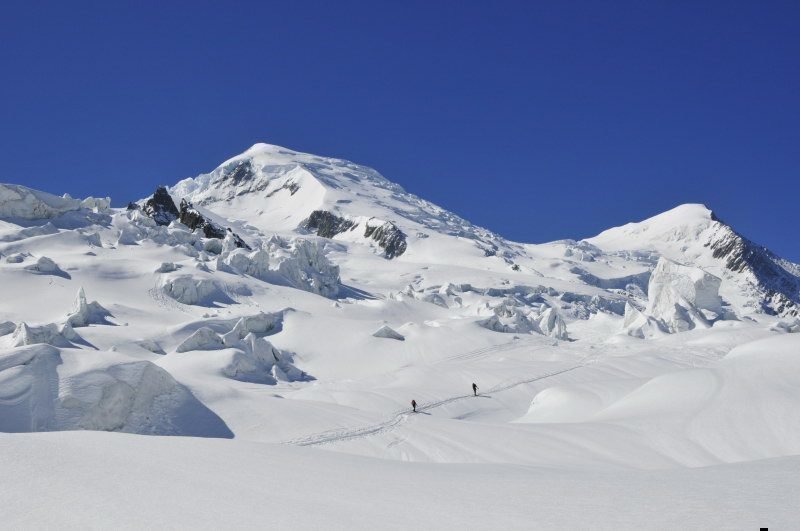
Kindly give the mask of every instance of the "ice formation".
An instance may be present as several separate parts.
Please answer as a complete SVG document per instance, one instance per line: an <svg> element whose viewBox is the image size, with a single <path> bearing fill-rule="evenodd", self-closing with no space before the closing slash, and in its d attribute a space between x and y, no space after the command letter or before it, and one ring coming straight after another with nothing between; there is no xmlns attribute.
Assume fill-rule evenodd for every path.
<svg viewBox="0 0 800 531"><path fill-rule="evenodd" d="M324 254L324 246L318 242L297 238L289 240L275 237L270 240L268 247L270 259L274 261L274 270L284 279L297 288L331 298L338 294L340 285L339 267L331 263Z"/></svg>
<svg viewBox="0 0 800 531"><path fill-rule="evenodd" d="M0 218L41 219L55 218L69 212L82 209L99 210L107 210L110 206L110 198L101 199L89 198L82 200L78 200L67 197L60 197L19 185L7 184L0 184Z"/></svg>
<svg viewBox="0 0 800 531"><path fill-rule="evenodd" d="M663 335L665 332L659 322L652 317L648 316L643 313L629 302L625 306L625 310L622 327L623 333L635 337L644 339Z"/></svg>
<svg viewBox="0 0 800 531"><path fill-rule="evenodd" d="M269 253L263 250L258 250L250 252L244 249L236 249L226 253L218 258L218 264L221 262L240 273L248 275L264 280L268 279L270 271L270 258Z"/></svg>
<svg viewBox="0 0 800 531"><path fill-rule="evenodd" d="M545 303L536 303L526 304L516 299L509 297L498 302L487 301L478 309L479 315L489 313L491 317L478 322L483 327L497 332L510 333L538 333L558 339L568 339L568 334L566 324L563 319L554 308Z"/></svg>
<svg viewBox="0 0 800 531"><path fill-rule="evenodd" d="M241 342L239 347L233 355L230 362L223 368L223 373L233 379L265 384L274 384L281 380L286 382L308 380L309 376L295 367L292 363L290 357L277 349L268 341L258 336L254 333L249 333Z"/></svg>
<svg viewBox="0 0 800 531"><path fill-rule="evenodd" d="M220 418L201 403L166 371L147 361L139 361L109 366L95 360L83 360L82 368L68 378L61 378L57 369L65 355L51 345L33 345L14 349L0 356L0 374L9 368L16 373L15 386L0 385L0 431L13 432L65 430L92 430L115 431L145 434L217 437L232 437L232 433Z"/></svg>
<svg viewBox="0 0 800 531"><path fill-rule="evenodd" d="M696 267L682 265L662 257L658 262L650 278L648 289L648 302L646 314L656 319L670 332L678 332L692 329L698 326L706 327L722 313L719 291L721 279Z"/></svg>
<svg viewBox="0 0 800 531"><path fill-rule="evenodd" d="M403 341L405 340L405 337L387 325L383 325L376 331L372 334L374 337L391 339Z"/></svg>
<svg viewBox="0 0 800 531"><path fill-rule="evenodd" d="M4 321L0 323L0 336L4 336L13 332L16 328L16 324L10 321Z"/></svg>
<svg viewBox="0 0 800 531"><path fill-rule="evenodd" d="M176 352L181 353L196 350L213 350L220 349L225 347L222 337L212 329L207 327L201 327L176 347Z"/></svg>
<svg viewBox="0 0 800 531"><path fill-rule="evenodd" d="M55 261L48 257L43 256L38 259L36 263L25 267L26 270L37 273L46 274L57 274L63 275L64 273Z"/></svg>
<svg viewBox="0 0 800 531"><path fill-rule="evenodd" d="M788 333L800 333L800 318L795 318L797 319L786 321L781 321L772 326L772 330Z"/></svg>
<svg viewBox="0 0 800 531"><path fill-rule="evenodd" d="M242 317L238 319L230 330L222 336L223 343L228 346L235 344L252 333L259 335L264 335L273 334L281 330L282 326L284 312L268 313L261 312L255 315Z"/></svg>
<svg viewBox="0 0 800 531"><path fill-rule="evenodd" d="M181 303L189 305L208 305L213 303L216 296L220 295L220 290L212 280L204 278L196 278L190 275L181 275L179 276L169 277L163 280L162 287L164 293L173 299Z"/></svg>
<svg viewBox="0 0 800 531"><path fill-rule="evenodd" d="M74 346L72 342L80 339L78 335L73 331L71 325L68 323L60 325L53 323L41 326L31 326L24 322L20 322L16 327L11 337L11 346L16 347L40 344L45 344L60 347L69 347Z"/></svg>
<svg viewBox="0 0 800 531"><path fill-rule="evenodd" d="M107 319L112 314L96 301L88 302L83 288L80 288L72 311L68 316L66 322L73 327L83 327L92 324L109 324Z"/></svg>

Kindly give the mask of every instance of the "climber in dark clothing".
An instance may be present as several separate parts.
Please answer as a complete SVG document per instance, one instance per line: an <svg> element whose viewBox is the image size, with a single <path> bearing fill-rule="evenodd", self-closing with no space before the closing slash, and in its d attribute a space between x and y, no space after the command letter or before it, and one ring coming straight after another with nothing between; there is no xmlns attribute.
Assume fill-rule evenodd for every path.
<svg viewBox="0 0 800 531"><path fill-rule="evenodd" d="M412 399L411 403L413 411L414 412L416 412L416 408L417 404L415 400Z"/></svg>
<svg viewBox="0 0 800 531"><path fill-rule="evenodd" d="M474 395L475 396L477 396L477 392L478 386L474 383L472 383L472 387Z"/></svg>

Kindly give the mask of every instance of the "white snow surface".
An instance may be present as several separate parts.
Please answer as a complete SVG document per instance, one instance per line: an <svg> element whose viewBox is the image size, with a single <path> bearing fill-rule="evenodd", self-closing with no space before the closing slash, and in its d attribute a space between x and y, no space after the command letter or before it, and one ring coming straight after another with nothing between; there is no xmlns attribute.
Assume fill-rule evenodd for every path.
<svg viewBox="0 0 800 531"><path fill-rule="evenodd" d="M587 240L529 244L513 243L411 194L367 167L260 143L211 172L168 188L175 200L190 199L202 215L238 234L252 249L237 248L233 236L211 240L177 222L159 227L141 211L109 208L105 201L62 198L16 185L0 185L0 465L3 525L20 528L302 528L726 529L794 526L800 466L800 336L797 318L763 313L750 273L733 271L705 245L722 227L703 205L684 205L650 219L609 230ZM407 236L407 250L391 260L359 229L324 238L302 227L315 209L366 225L392 222Z"/></svg>

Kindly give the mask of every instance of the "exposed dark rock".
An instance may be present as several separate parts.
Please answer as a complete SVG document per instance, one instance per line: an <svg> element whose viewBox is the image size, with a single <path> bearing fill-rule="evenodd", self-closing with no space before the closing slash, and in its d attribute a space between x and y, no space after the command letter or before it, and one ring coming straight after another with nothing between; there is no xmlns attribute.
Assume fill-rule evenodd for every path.
<svg viewBox="0 0 800 531"><path fill-rule="evenodd" d="M249 159L240 162L234 166L226 170L220 178L219 181L229 181L235 184L238 184L242 182L253 178L255 174L250 160Z"/></svg>
<svg viewBox="0 0 800 531"><path fill-rule="evenodd" d="M336 235L356 227L356 223L351 220L337 216L327 211L315 210L303 224L305 228L315 230L317 235L326 238L332 238Z"/></svg>
<svg viewBox="0 0 800 531"><path fill-rule="evenodd" d="M266 197L271 197L282 190L289 190L290 195L294 195L300 188L300 185L294 182L288 182L282 186L268 193Z"/></svg>
<svg viewBox="0 0 800 531"><path fill-rule="evenodd" d="M498 247L496 245L492 244L488 246L478 244L478 247L482 250L483 250L485 256L487 257L491 257L496 256L498 251Z"/></svg>
<svg viewBox="0 0 800 531"><path fill-rule="evenodd" d="M374 239L384 251L384 256L389 259L402 255L407 249L406 235L392 222L385 222L379 225L366 224L364 237ZM355 221L339 216L327 211L319 210L313 212L302 225L305 228L316 231L317 236L331 238L346 231L355 229L359 224Z"/></svg>
<svg viewBox="0 0 800 531"><path fill-rule="evenodd" d="M235 245L240 248L251 249L242 238L235 233L229 228L225 229L219 225L207 219L198 211L193 206L189 201L182 199L180 205L179 218L180 222L189 227L192 231L201 230L206 238L224 239L229 231L234 239Z"/></svg>
<svg viewBox="0 0 800 531"><path fill-rule="evenodd" d="M393 222L386 222L381 225L373 226L367 225L365 232L365 237L370 237L378 242L379 246L384 249L385 257L389 259L402 255L407 248L406 236Z"/></svg>
<svg viewBox="0 0 800 531"><path fill-rule="evenodd" d="M179 217L179 212L166 187L160 185L156 190L152 197L147 200L142 209L145 214L154 219L158 225L168 225Z"/></svg>
<svg viewBox="0 0 800 531"><path fill-rule="evenodd" d="M127 210L129 211L138 210L140 209L140 207L137 203L133 202L129 202L127 206Z"/></svg>
<svg viewBox="0 0 800 531"><path fill-rule="evenodd" d="M233 232L231 228L227 228L227 230L232 236L234 240L236 247L251 250L251 247L237 234Z"/></svg>
<svg viewBox="0 0 800 531"><path fill-rule="evenodd" d="M711 241L706 244L712 251L713 256L724 261L726 268L735 273L751 273L763 293L761 304L763 310L768 314L787 315L791 316L800 314L800 278L782 266L783 260L766 248L756 244L745 238L723 223L712 214L712 219L720 223L720 228Z"/></svg>

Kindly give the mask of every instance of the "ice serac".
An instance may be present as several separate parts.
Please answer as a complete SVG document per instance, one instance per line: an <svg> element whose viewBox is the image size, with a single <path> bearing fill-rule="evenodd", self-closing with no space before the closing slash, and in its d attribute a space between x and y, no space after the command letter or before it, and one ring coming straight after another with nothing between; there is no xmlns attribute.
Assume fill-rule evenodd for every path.
<svg viewBox="0 0 800 531"><path fill-rule="evenodd" d="M224 348L223 338L212 329L207 327L201 327L176 347L176 352L181 353L197 350L214 350Z"/></svg>
<svg viewBox="0 0 800 531"><path fill-rule="evenodd" d="M629 302L626 301L622 327L622 333L634 337L642 339L655 337L666 334L660 323L654 318L643 313Z"/></svg>
<svg viewBox="0 0 800 531"><path fill-rule="evenodd" d="M67 322L73 327L84 327L93 324L109 324L107 319L112 316L111 313L96 301L88 302L83 288L81 287L77 295L72 312L67 316Z"/></svg>
<svg viewBox="0 0 800 531"><path fill-rule="evenodd" d="M478 324L493 331L505 333L537 333L559 339L568 339L568 334L566 324L563 319L554 308L545 303L528 303L515 297L507 297L499 302L488 302L478 310L479 314L487 313L491 315L488 319L480 320Z"/></svg>
<svg viewBox="0 0 800 531"><path fill-rule="evenodd" d="M147 361L138 361L108 366L99 359L78 355L83 358L78 371L65 378L59 373L58 366L64 362L63 357L74 358L75 354L61 352L53 346L39 344L11 349L0 354L0 432L15 432L74 430L98 430L159 435L179 435L213 437L229 437L233 435L221 419L201 403L166 371Z"/></svg>
<svg viewBox="0 0 800 531"><path fill-rule="evenodd" d="M387 325L383 325L376 331L372 335L379 338L393 339L395 340L404 341L405 337Z"/></svg>
<svg viewBox="0 0 800 531"><path fill-rule="evenodd" d="M68 323L60 326L54 323L40 326L31 326L24 322L19 323L11 336L11 346L16 347L44 344L59 347L69 347L73 346L72 341L79 339Z"/></svg>
<svg viewBox="0 0 800 531"><path fill-rule="evenodd" d="M230 378L242 381L273 385L280 381L286 382L311 380L311 377L294 366L290 355L282 352L276 348L268 341L258 336L254 333L249 333L242 341L229 362L223 369L223 373Z"/></svg>
<svg viewBox="0 0 800 531"><path fill-rule="evenodd" d="M25 267L25 270L35 273L42 274L49 274L65 276L66 274L58 265L55 261L48 257L44 256L38 258L36 263Z"/></svg>
<svg viewBox="0 0 800 531"><path fill-rule="evenodd" d="M698 326L707 327L723 313L719 291L721 279L704 271L700 268L683 265L661 257L651 276L648 288L648 304L646 313L660 322L671 332L679 332L689 330Z"/></svg>
<svg viewBox="0 0 800 531"><path fill-rule="evenodd" d="M274 257L275 267L275 272L291 285L298 288L331 298L338 294L340 286L340 274L339 267L330 262L325 255L323 246L316 242L303 239L286 240L278 237L273 237L270 241L268 247L270 255Z"/></svg>
<svg viewBox="0 0 800 531"><path fill-rule="evenodd" d="M14 218L30 220L54 218L70 212L85 209L107 210L110 206L110 198L89 198L82 200L74 199L67 196L62 197L29 188L21 185L7 184L0 184L0 218Z"/></svg>
<svg viewBox="0 0 800 531"><path fill-rule="evenodd" d="M162 289L165 294L171 298L181 303L189 305L201 305L211 306L216 300L227 299L213 280L206 278L197 278L190 275L179 275L165 278L161 280Z"/></svg>

